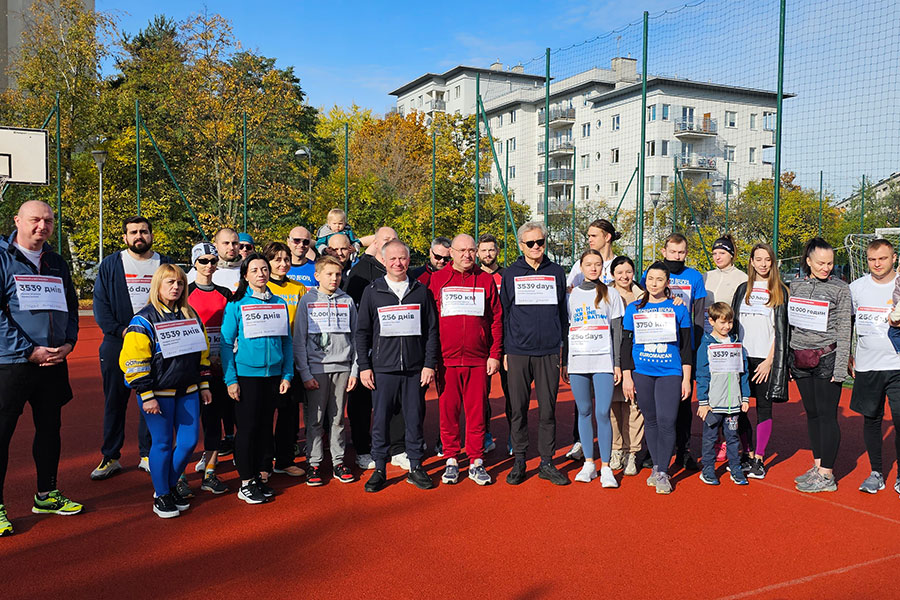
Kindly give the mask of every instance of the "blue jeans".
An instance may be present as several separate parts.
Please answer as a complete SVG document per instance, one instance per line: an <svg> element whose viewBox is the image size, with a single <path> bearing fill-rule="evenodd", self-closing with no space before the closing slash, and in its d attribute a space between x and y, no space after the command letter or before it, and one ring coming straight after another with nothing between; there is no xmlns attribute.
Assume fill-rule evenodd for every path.
<svg viewBox="0 0 900 600"><path fill-rule="evenodd" d="M594 459L594 434L592 422L592 408L595 413L597 424L597 437L600 456L602 462L606 463L610 460L612 440L612 429L610 419L611 401L614 387L612 373L579 374L573 373L569 375L571 388L575 399L578 417L577 422L580 440L585 458ZM593 398L590 390L593 383Z"/></svg>
<svg viewBox="0 0 900 600"><path fill-rule="evenodd" d="M715 447L718 440L718 429L721 424L726 443L726 448L729 466L735 478L742 474L740 463L740 438L738 432L738 426L739 414L728 415L709 412L704 422L702 438L702 455L703 473L708 478L715 478L715 465L716 451Z"/></svg>
<svg viewBox="0 0 900 600"><path fill-rule="evenodd" d="M197 392L178 397L156 397L161 414L144 414L152 440L149 455L151 477L156 495L163 496L176 486L180 474L184 472L190 457L199 439L200 421L199 396Z"/></svg>

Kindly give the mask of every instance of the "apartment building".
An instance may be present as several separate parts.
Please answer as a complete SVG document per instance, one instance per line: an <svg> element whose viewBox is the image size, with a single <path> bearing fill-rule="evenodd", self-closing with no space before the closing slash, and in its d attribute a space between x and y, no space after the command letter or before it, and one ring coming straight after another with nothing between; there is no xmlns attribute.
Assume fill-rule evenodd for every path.
<svg viewBox="0 0 900 600"><path fill-rule="evenodd" d="M596 67L559 81L551 81L549 115L545 115L545 91L542 77L507 70L497 63L487 70L460 66L441 76L428 74L395 91L398 111L441 109L465 115L474 114L474 76L481 72L482 91L489 76L491 97L482 93L500 167L516 200L530 206L533 217L544 215L544 160L549 156L549 211L570 212L573 198L579 209L605 205L611 214L621 202L622 210L634 209L638 187L635 174L641 142L641 119L646 119L645 203L668 198L676 166L686 181L708 180L712 192L724 198L727 177L732 195L749 181L773 178L776 92L652 75L647 80L647 113L641 111L641 83L634 58L616 57L608 69ZM498 170L490 156L493 187L499 187ZM545 148L545 118L549 118L550 138Z"/></svg>

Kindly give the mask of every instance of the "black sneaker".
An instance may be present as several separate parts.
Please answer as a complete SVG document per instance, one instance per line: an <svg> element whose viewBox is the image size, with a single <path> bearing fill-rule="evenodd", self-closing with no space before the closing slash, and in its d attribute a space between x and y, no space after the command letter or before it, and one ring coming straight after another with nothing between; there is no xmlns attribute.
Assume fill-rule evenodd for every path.
<svg viewBox="0 0 900 600"><path fill-rule="evenodd" d="M406 480L407 482L416 486L417 488L425 490L432 489L434 484L431 478L420 465L411 470Z"/></svg>
<svg viewBox="0 0 900 600"><path fill-rule="evenodd" d="M506 478L506 482L511 485L518 485L524 482L526 477L526 465L524 460L516 460L511 471Z"/></svg>
<svg viewBox="0 0 900 600"><path fill-rule="evenodd" d="M188 499L183 496L179 489L179 485L175 485L177 486L171 490L169 495L173 500L174 504L179 511L184 511L190 508L190 504ZM179 484L182 483L180 479Z"/></svg>
<svg viewBox="0 0 900 600"><path fill-rule="evenodd" d="M538 471L538 475L540 479L544 479L549 481L555 485L566 485L570 484L570 480L551 463L547 462L548 463L542 463Z"/></svg>
<svg viewBox="0 0 900 600"><path fill-rule="evenodd" d="M320 486L324 484L324 481L322 476L320 467L316 465L317 466L310 465L307 472L306 477L306 482L308 486Z"/></svg>
<svg viewBox="0 0 900 600"><path fill-rule="evenodd" d="M259 490L264 496L268 500L275 496L275 490L268 485L268 484L263 482L260 478L256 478L256 486Z"/></svg>
<svg viewBox="0 0 900 600"><path fill-rule="evenodd" d="M766 469L763 462L762 458L756 457L751 461L749 470L745 473L748 478L760 479L764 479L766 474Z"/></svg>
<svg viewBox="0 0 900 600"><path fill-rule="evenodd" d="M173 518L179 516L180 512L173 499L172 494L165 494L165 495L157 497L154 500L153 512L162 518Z"/></svg>
<svg viewBox="0 0 900 600"><path fill-rule="evenodd" d="M220 458L226 458L232 455L234 450L234 435L230 436L226 435L219 443L218 456Z"/></svg>
<svg viewBox="0 0 900 600"><path fill-rule="evenodd" d="M686 451L678 454L676 454L673 467L682 468L689 471L699 471L700 467L696 460L691 455L690 451Z"/></svg>
<svg viewBox="0 0 900 600"><path fill-rule="evenodd" d="M385 487L387 483L385 469L375 469L373 473L365 485L365 491L372 493L380 491Z"/></svg>
<svg viewBox="0 0 900 600"><path fill-rule="evenodd" d="M335 479L342 483L348 483L353 482L355 478L350 469L342 463L333 466L335 467L333 469Z"/></svg>
<svg viewBox="0 0 900 600"><path fill-rule="evenodd" d="M201 489L218 495L227 492L228 488L225 484L221 482L213 471L207 471L201 485Z"/></svg>
<svg viewBox="0 0 900 600"><path fill-rule="evenodd" d="M241 486L237 494L239 498L250 504L259 504L264 503L268 500L262 492L257 486L256 480L251 480L246 484Z"/></svg>
<svg viewBox="0 0 900 600"><path fill-rule="evenodd" d="M194 497L194 494L187 480L183 477L180 477L176 485L176 489L182 498L189 499Z"/></svg>
<svg viewBox="0 0 900 600"><path fill-rule="evenodd" d="M641 464L642 469L652 469L654 465L653 466L653 461L651 456L648 453L643 460Z"/></svg>

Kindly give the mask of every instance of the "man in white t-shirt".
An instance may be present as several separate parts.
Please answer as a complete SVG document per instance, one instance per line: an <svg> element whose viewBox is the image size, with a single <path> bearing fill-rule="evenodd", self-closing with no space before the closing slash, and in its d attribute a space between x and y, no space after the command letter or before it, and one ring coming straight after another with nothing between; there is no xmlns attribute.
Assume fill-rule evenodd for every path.
<svg viewBox="0 0 900 600"><path fill-rule="evenodd" d="M161 263L171 263L170 259L153 251L152 225L145 217L133 216L123 222L123 239L127 249L109 255L102 261L94 287L93 308L95 319L104 334L99 353L105 401L102 453L102 460L90 475L93 480L104 480L122 469L119 460L124 442L125 414L132 391L124 384L124 377L118 362L125 331L133 315L149 303L151 277ZM143 412L139 410L139 436L140 468L149 472L150 435L144 420Z"/></svg>
<svg viewBox="0 0 900 600"><path fill-rule="evenodd" d="M216 270L213 275L213 283L234 292L237 288L240 278L240 268L243 258L240 253L240 241L238 233L230 228L222 228L214 235L213 242L218 253L219 260ZM188 284L193 283L197 273L193 268L187 274Z"/></svg>
<svg viewBox="0 0 900 600"><path fill-rule="evenodd" d="M587 234L589 247L601 253L604 262L601 277L604 283L611 284L613 280L610 268L613 260L616 256L613 252L612 243L621 237L621 233L617 232L612 224L607 219L599 219L594 221L589 225ZM569 291L581 284L584 280L579 261L576 261L567 277L567 287Z"/></svg>
<svg viewBox="0 0 900 600"><path fill-rule="evenodd" d="M868 273L850 284L857 341L855 352L850 358L848 368L850 375L855 378L851 399L850 408L864 417L863 435L871 467L871 473L860 486L860 491L874 494L885 487L882 457L882 425L886 395L890 405L895 431L900 431L900 355L894 349L888 337L888 327L900 325L889 321L889 313L893 307L892 295L897 275L894 268L898 257L891 243L883 239L876 239L869 243L867 250ZM900 436L895 435L896 454L900 457ZM900 478L894 488L900 494Z"/></svg>

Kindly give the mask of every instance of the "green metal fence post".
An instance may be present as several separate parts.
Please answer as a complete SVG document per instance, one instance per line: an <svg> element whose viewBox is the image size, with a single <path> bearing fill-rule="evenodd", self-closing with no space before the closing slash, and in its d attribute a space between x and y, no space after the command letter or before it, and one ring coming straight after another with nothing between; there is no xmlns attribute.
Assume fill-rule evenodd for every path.
<svg viewBox="0 0 900 600"><path fill-rule="evenodd" d="M673 158L674 172L673 195L673 203L672 230L673 234L676 230L677 214L678 181L679 176L678 167L678 157L676 154Z"/></svg>
<svg viewBox="0 0 900 600"><path fill-rule="evenodd" d="M57 197L57 250L60 255L62 252L62 236L63 230L61 206L62 194L61 163L61 126L60 95L58 91L55 96L56 134L56 175Z"/></svg>
<svg viewBox="0 0 900 600"><path fill-rule="evenodd" d="M243 199L243 231L247 233L248 206L247 183L247 122L246 111L243 111L242 120L242 141L243 173L242 183Z"/></svg>
<svg viewBox="0 0 900 600"><path fill-rule="evenodd" d="M141 215L141 181L140 158L140 147L141 127L142 121L140 115L139 104L139 100L135 99L135 116L136 144L135 148L136 152L136 192L137 214Z"/></svg>
<svg viewBox="0 0 900 600"><path fill-rule="evenodd" d="M344 128L344 203L345 205L344 210L347 215L348 220L349 218L349 173L348 169L349 159L349 123L345 121Z"/></svg>
<svg viewBox="0 0 900 600"><path fill-rule="evenodd" d="M690 211L692 224L697 233L704 251L705 256L710 270L713 269L713 263L698 223L697 222L692 203L684 185L683 176L679 177L682 188L683 195L688 205Z"/></svg>
<svg viewBox="0 0 900 600"><path fill-rule="evenodd" d="M641 129L639 168L637 217L638 221L638 242L639 252L637 258L637 273L643 273L644 211L644 198L646 173L645 166L647 107L647 71L648 27L649 11L644 11L643 16L642 71L641 106L641 112L640 117Z"/></svg>
<svg viewBox="0 0 900 600"><path fill-rule="evenodd" d="M729 214L730 192L730 162L726 162L726 170L725 193L725 233L727 234L729 231Z"/></svg>
<svg viewBox="0 0 900 600"><path fill-rule="evenodd" d="M781 153L783 89L784 63L785 27L786 0L781 0L780 5L779 36L778 67L776 129L775 133L774 196L773 235L772 244L777 258L779 248L778 242L779 232Z"/></svg>
<svg viewBox="0 0 900 600"><path fill-rule="evenodd" d="M619 202L613 216L613 222L617 222L617 216L632 183L638 172L638 168L636 166L627 185L623 192Z"/></svg>
<svg viewBox="0 0 900 600"><path fill-rule="evenodd" d="M862 179L861 195L860 214L860 234L864 233L864 226L865 204L866 185L865 174L863 174Z"/></svg>
<svg viewBox="0 0 900 600"><path fill-rule="evenodd" d="M516 226L509 202L508 197L508 183L507 178L500 174L500 179L501 189L503 192L507 211L510 222L515 230ZM484 108L483 102L478 98L480 109L480 115L483 123L486 129L486 135L489 140L493 140L493 138L488 120ZM492 141L490 145L494 165L498 172L500 171L500 165L495 146ZM508 165L508 147L507 149L507 167ZM518 254L518 247L516 247Z"/></svg>
<svg viewBox="0 0 900 600"><path fill-rule="evenodd" d="M571 243L572 263L574 266L575 258L575 231L576 193L577 151L576 147L573 145L573 173L571 199ZM546 149L549 153L549 148Z"/></svg>
<svg viewBox="0 0 900 600"><path fill-rule="evenodd" d="M544 222L545 226L549 226L549 134L550 112L550 48L546 48L545 59L545 120L544 143L545 150L544 163Z"/></svg>
<svg viewBox="0 0 900 600"><path fill-rule="evenodd" d="M822 234L823 208L823 172L821 169L820 172L819 201L819 203L818 233L817 234L820 238Z"/></svg>
<svg viewBox="0 0 900 600"><path fill-rule="evenodd" d="M475 194L474 217L474 226L475 238L477 241L479 234L479 220L480 198L480 124L479 120L481 103L480 90L480 74L476 73L476 133L475 156ZM493 149L493 140L490 139L491 145Z"/></svg>
<svg viewBox="0 0 900 600"><path fill-rule="evenodd" d="M510 216L508 210L504 210L504 268L508 263L508 231ZM508 181L509 171L509 142L506 143L505 160L505 168L504 175ZM506 207L509 207L508 192L508 187L504 185L503 190L504 200Z"/></svg>
<svg viewBox="0 0 900 600"><path fill-rule="evenodd" d="M435 192L436 148L436 133L433 123L432 125L432 162L431 185L431 238L434 239L435 235Z"/></svg>

